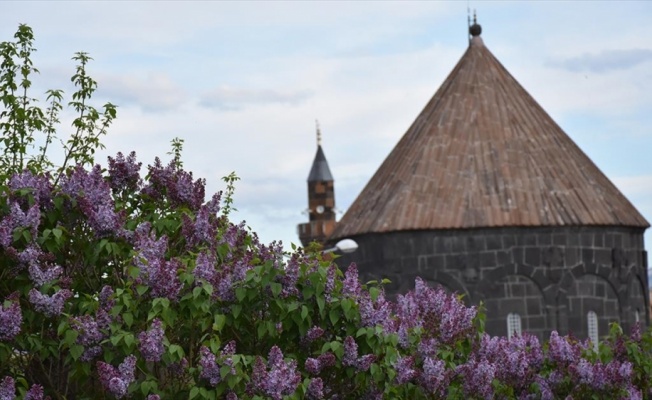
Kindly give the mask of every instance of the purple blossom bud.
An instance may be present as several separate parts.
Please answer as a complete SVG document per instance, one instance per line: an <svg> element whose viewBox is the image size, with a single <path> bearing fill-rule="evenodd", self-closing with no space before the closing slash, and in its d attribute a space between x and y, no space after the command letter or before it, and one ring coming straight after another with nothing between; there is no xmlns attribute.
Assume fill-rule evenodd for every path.
<svg viewBox="0 0 652 400"><path fill-rule="evenodd" d="M115 303L115 299L111 299L114 294L114 291L112 287L106 284L101 290L98 297L99 299L100 308L108 312L114 307Z"/></svg>
<svg viewBox="0 0 652 400"><path fill-rule="evenodd" d="M305 338L308 343L309 344L320 338L324 334L324 330L321 328L317 326L313 326L312 328L308 329L308 331L306 334L306 338Z"/></svg>
<svg viewBox="0 0 652 400"><path fill-rule="evenodd" d="M560 337L556 331L553 331L550 337L548 351L548 356L550 360L559 364L566 365L577 363L581 352L579 346L570 343L568 337Z"/></svg>
<svg viewBox="0 0 652 400"><path fill-rule="evenodd" d="M343 282L343 287L342 292L343 296L352 298L356 299L360 296L361 292L361 286L358 278L358 274L357 267L355 263L351 263L347 270L345 274L345 278Z"/></svg>
<svg viewBox="0 0 652 400"><path fill-rule="evenodd" d="M160 396L156 394L151 394L147 396L146 400L160 400Z"/></svg>
<svg viewBox="0 0 652 400"><path fill-rule="evenodd" d="M353 337L347 336L344 342L344 354L342 360L342 364L345 366L355 366L358 356L358 347Z"/></svg>
<svg viewBox="0 0 652 400"><path fill-rule="evenodd" d="M57 265L51 266L47 266L44 270L35 263L31 263L28 269L30 277L36 286L40 287L47 283L51 282L59 278L63 271L62 267Z"/></svg>
<svg viewBox="0 0 652 400"><path fill-rule="evenodd" d="M202 251L197 257L196 266L193 272L196 280L203 280L207 282L212 283L216 273L215 268L216 260L215 256L210 253L206 251Z"/></svg>
<svg viewBox="0 0 652 400"><path fill-rule="evenodd" d="M65 305L65 302L73 295L71 291L67 289L61 289L51 296L44 295L34 288L29 291L29 300L34 306L35 310L44 313L46 316L51 317L57 316L61 314Z"/></svg>
<svg viewBox="0 0 652 400"><path fill-rule="evenodd" d="M399 357L396 362L394 366L396 370L397 374L396 379L396 383L400 385L406 383L410 381L418 376L418 372L413 368L414 364L414 357Z"/></svg>
<svg viewBox="0 0 652 400"><path fill-rule="evenodd" d="M229 392L226 396L225 400L238 400L238 398L237 394L233 392Z"/></svg>
<svg viewBox="0 0 652 400"><path fill-rule="evenodd" d="M43 400L44 398L44 390L42 386L41 385L35 384L28 390L24 398L24 400Z"/></svg>
<svg viewBox="0 0 652 400"><path fill-rule="evenodd" d="M418 378L419 385L424 388L427 393L434 395L438 398L446 398L446 392L450 382L450 375L446 371L445 365L444 361L426 357L423 362L423 372Z"/></svg>
<svg viewBox="0 0 652 400"><path fill-rule="evenodd" d="M164 332L161 321L158 319L153 319L151 327L148 331L139 333L139 350L147 362L159 362L164 352L163 337L164 339Z"/></svg>
<svg viewBox="0 0 652 400"><path fill-rule="evenodd" d="M321 378L315 378L311 379L308 387L307 394L308 399L312 399L317 400L324 398L324 393L323 391L324 387L323 382Z"/></svg>
<svg viewBox="0 0 652 400"><path fill-rule="evenodd" d="M334 264L331 264L328 269L327 273L327 277L324 291L326 300L330 302L332 297L332 294L335 288L335 275L337 270Z"/></svg>
<svg viewBox="0 0 652 400"><path fill-rule="evenodd" d="M32 189L32 194L36 203L42 206L47 206L50 204L52 188L49 175L34 175L28 169L11 177L8 185L13 192L23 189Z"/></svg>
<svg viewBox="0 0 652 400"><path fill-rule="evenodd" d="M0 383L0 400L15 400L15 383L14 379L6 375Z"/></svg>
<svg viewBox="0 0 652 400"><path fill-rule="evenodd" d="M105 390L109 391L114 396L119 399L125 396L129 385L134 381L134 377L136 358L132 355L126 358L119 366L117 369L111 365L100 361L97 364L98 373L100 381Z"/></svg>
<svg viewBox="0 0 652 400"><path fill-rule="evenodd" d="M18 302L13 302L8 306L6 307L0 304L0 341L11 341L20 333L22 321L22 314L20 306Z"/></svg>
<svg viewBox="0 0 652 400"><path fill-rule="evenodd" d="M469 397L478 396L488 400L492 399L494 393L492 383L496 373L496 366L484 360L479 361L471 360L470 361L457 367L457 371L462 377L464 393Z"/></svg>
<svg viewBox="0 0 652 400"><path fill-rule="evenodd" d="M142 163L136 162L136 153L132 152L125 158L122 153L118 152L116 158L108 157L108 164L109 180L111 188L116 194L123 191L134 192L138 190L142 183L139 173Z"/></svg>
<svg viewBox="0 0 652 400"><path fill-rule="evenodd" d="M296 361L294 360L286 363L283 359L283 355L280 349L275 345L270 351L268 361L269 372L259 356L256 360L252 375L252 381L253 389L258 392L275 400L280 400L285 396L290 395L294 393L301 380L301 376L296 370Z"/></svg>
<svg viewBox="0 0 652 400"><path fill-rule="evenodd" d="M356 369L359 371L367 371L370 367L372 363L376 361L376 356L372 354L368 354L359 358L356 362Z"/></svg>
<svg viewBox="0 0 652 400"><path fill-rule="evenodd" d="M312 358L307 358L305 363L305 367L306 371L312 375L317 375L320 373L321 369L321 364L318 359Z"/></svg>
<svg viewBox="0 0 652 400"><path fill-rule="evenodd" d="M322 369L328 367L334 366L336 363L336 358L334 353L330 352L327 352L320 355L319 355L318 359L320 363Z"/></svg>

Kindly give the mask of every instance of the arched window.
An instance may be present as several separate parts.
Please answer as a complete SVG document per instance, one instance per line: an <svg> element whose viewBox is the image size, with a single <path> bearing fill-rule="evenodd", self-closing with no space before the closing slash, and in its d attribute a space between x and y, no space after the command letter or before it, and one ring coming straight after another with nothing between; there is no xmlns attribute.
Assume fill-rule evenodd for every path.
<svg viewBox="0 0 652 400"><path fill-rule="evenodd" d="M640 314L639 309L636 309L635 314L635 322L638 323L640 322Z"/></svg>
<svg viewBox="0 0 652 400"><path fill-rule="evenodd" d="M597 315L594 311L590 311L587 313L588 335L593 345L595 351L598 349L599 338L598 325L598 320Z"/></svg>
<svg viewBox="0 0 652 400"><path fill-rule="evenodd" d="M515 313L509 313L507 317L507 335L509 340L515 335L521 335L521 318L519 314Z"/></svg>

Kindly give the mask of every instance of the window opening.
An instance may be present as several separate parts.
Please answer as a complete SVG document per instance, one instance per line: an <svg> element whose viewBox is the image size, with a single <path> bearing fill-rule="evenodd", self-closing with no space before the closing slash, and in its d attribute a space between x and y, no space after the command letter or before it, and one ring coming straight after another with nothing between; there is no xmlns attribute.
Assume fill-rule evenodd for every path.
<svg viewBox="0 0 652 400"><path fill-rule="evenodd" d="M511 339L515 335L520 336L522 332L521 323L521 318L519 314L515 313L509 313L507 317L507 333L508 339Z"/></svg>
<svg viewBox="0 0 652 400"><path fill-rule="evenodd" d="M593 345L593 349L597 351L599 342L598 321L597 315L594 311L590 311L587 313L588 335Z"/></svg>

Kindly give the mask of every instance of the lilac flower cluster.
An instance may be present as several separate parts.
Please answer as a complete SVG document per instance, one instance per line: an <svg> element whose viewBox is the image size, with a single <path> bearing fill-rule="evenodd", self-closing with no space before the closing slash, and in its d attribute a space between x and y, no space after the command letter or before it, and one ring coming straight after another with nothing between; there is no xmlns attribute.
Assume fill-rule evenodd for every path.
<svg viewBox="0 0 652 400"><path fill-rule="evenodd" d="M128 386L134 381L135 377L134 375L136 360L135 356L132 355L125 358L125 360L119 365L117 369L111 365L100 361L97 362L97 366L100 382L105 390L106 390L118 399L124 397L127 393Z"/></svg>
<svg viewBox="0 0 652 400"><path fill-rule="evenodd" d="M352 336L347 336L344 341L344 354L342 360L342 364L345 366L351 366L355 367L357 371L364 371L368 370L371 365L376 359L375 355L369 354L358 358L358 348L357 344Z"/></svg>
<svg viewBox="0 0 652 400"><path fill-rule="evenodd" d="M397 310L399 339L402 346L406 346L407 331L416 327L422 328L427 337L436 338L439 343L452 344L456 341L470 336L474 332L473 321L477 312L476 307L466 307L456 295L446 293L442 288L434 289L429 287L418 277L415 282L415 290L398 298Z"/></svg>
<svg viewBox="0 0 652 400"><path fill-rule="evenodd" d="M503 337L491 337L486 334L483 336L479 350L475 354L476 360L483 360L493 365L497 366L495 376L498 379L502 382L513 387L519 391L525 390L533 383L535 375L543 363L544 358L542 349L536 336L525 333L520 336L514 336L510 339Z"/></svg>
<svg viewBox="0 0 652 400"><path fill-rule="evenodd" d="M80 209L87 219L88 223L98 237L103 237L111 235L121 235L124 222L124 216L120 213L116 213L109 184L104 180L100 166L96 165L90 173L80 166L77 166L70 175L63 177L60 185L63 193L66 194L76 201Z"/></svg>
<svg viewBox="0 0 652 400"><path fill-rule="evenodd" d="M15 400L15 383L14 379L6 375L0 382L0 400Z"/></svg>
<svg viewBox="0 0 652 400"><path fill-rule="evenodd" d="M20 333L22 321L22 314L20 306L18 302L11 302L10 306L3 306L0 302L0 341L11 341Z"/></svg>
<svg viewBox="0 0 652 400"><path fill-rule="evenodd" d="M220 209L219 205L221 200L220 195L216 193L210 201L199 208L194 221L188 216L184 214L182 217L182 230L188 247L196 246L202 244L214 245L218 227L217 218L217 213Z"/></svg>
<svg viewBox="0 0 652 400"><path fill-rule="evenodd" d="M252 375L252 384L255 391L274 400L280 400L285 396L293 394L301 381L301 374L296 371L296 360L285 362L283 358L283 352L275 345L270 351L268 359L268 365L266 366L262 358L258 357L255 362Z"/></svg>
<svg viewBox="0 0 652 400"><path fill-rule="evenodd" d="M235 295L234 284L244 279L246 275L247 270L251 269L251 255L245 255L229 263L222 265L219 271L214 268L217 263L217 258L211 251L205 250L197 256L195 268L193 272L196 281L203 281L211 284L214 289L213 297L221 301L231 301L235 300Z"/></svg>
<svg viewBox="0 0 652 400"><path fill-rule="evenodd" d="M37 263L31 262L28 268L28 271L31 279L37 287L43 286L45 284L53 281L59 278L63 271L63 267L56 265L51 265L39 266Z"/></svg>
<svg viewBox="0 0 652 400"><path fill-rule="evenodd" d="M204 202L205 190L205 182L202 178L194 181L191 173L179 169L177 163L173 160L164 168L159 158L156 158L153 165L148 166L149 183L141 192L156 200L160 201L167 197L174 207L186 206L192 210L198 210Z"/></svg>
<svg viewBox="0 0 652 400"><path fill-rule="evenodd" d="M141 332L138 337L139 339L139 350L147 362L159 362L164 352L164 346L163 342L164 336L164 331L162 327L162 322L158 319L153 319L150 330Z"/></svg>
<svg viewBox="0 0 652 400"><path fill-rule="evenodd" d="M305 364L305 368L309 373L313 375L317 375L325 368L330 367L335 365L336 361L335 355L331 352L327 352L320 355L316 358L307 358Z"/></svg>
<svg viewBox="0 0 652 400"><path fill-rule="evenodd" d="M180 261L176 259L168 261L164 258L167 250L167 237L164 236L157 239L149 223L143 223L137 227L134 237L135 245L135 249L138 253L134 259L134 264L141 270L141 277L150 288L152 298L163 297L176 301L180 292L182 285L178 277L178 270L182 268Z"/></svg>
<svg viewBox="0 0 652 400"><path fill-rule="evenodd" d="M108 169L110 186L114 193L127 192L135 192L140 188L142 181L139 174L142 163L136 162L136 153L132 152L125 158L121 152L117 152L116 158L108 157Z"/></svg>
<svg viewBox="0 0 652 400"><path fill-rule="evenodd" d="M456 371L462 378L464 392L468 397L479 396L487 400L493 399L494 393L492 382L496 374L497 366L483 359L479 360L473 359L468 362L457 367Z"/></svg>
<svg viewBox="0 0 652 400"><path fill-rule="evenodd" d="M25 395L24 400L44 400L44 390L43 386L36 384L29 389Z"/></svg>
<svg viewBox="0 0 652 400"><path fill-rule="evenodd" d="M31 189L31 193L34 199L35 203L45 208L49 208L51 204L51 195L53 187L50 181L50 177L48 174L42 175L34 175L29 169L14 175L10 179L8 185L12 192L15 192L24 189ZM26 202L22 205L26 207Z"/></svg>
<svg viewBox="0 0 652 400"><path fill-rule="evenodd" d="M452 371L446 369L444 361L426 357L423 362L423 371L417 378L418 383L428 394L433 395L437 398L445 398L452 376Z"/></svg>
<svg viewBox="0 0 652 400"><path fill-rule="evenodd" d="M322 379L318 377L319 378L312 378L310 381L307 392L307 398L311 400L319 400L324 398L324 385Z"/></svg>
<svg viewBox="0 0 652 400"><path fill-rule="evenodd" d="M368 293L364 292L358 299L362 326L367 327L373 327L377 325L382 325L387 332L393 332L395 329L394 319L390 317L392 313L392 304L386 300L383 292L380 292L375 301L372 301Z"/></svg>
<svg viewBox="0 0 652 400"><path fill-rule="evenodd" d="M354 262L348 268L345 274L345 278L343 282L342 293L343 296L355 299L359 298L361 294L361 286L358 275L357 266Z"/></svg>
<svg viewBox="0 0 652 400"><path fill-rule="evenodd" d="M7 248L13 243L13 231L17 228L24 228L29 229L32 237L36 237L41 216L40 210L38 204L35 204L29 208L26 212L23 211L19 203L15 201L10 201L10 212L0 223L0 245Z"/></svg>
<svg viewBox="0 0 652 400"><path fill-rule="evenodd" d="M414 358L410 356L404 357L399 357L394 365L396 372L396 383L400 385L411 381L418 376L418 372L414 366Z"/></svg>
<svg viewBox="0 0 652 400"><path fill-rule="evenodd" d="M231 374L235 374L236 372L233 366L233 361L232 357L235 353L236 348L235 345L235 341L231 341L225 345L219 356L219 363L217 357L205 346L200 347L200 357L199 364L201 367L200 379L208 380L210 385L214 387L220 383L222 379L220 371L221 367L225 365L231 367Z"/></svg>
<svg viewBox="0 0 652 400"><path fill-rule="evenodd" d="M67 289L60 289L51 296L46 295L33 288L29 293L29 300L34 306L35 310L44 313L46 316L51 317L57 316L61 314L65 305L65 302L73 295L71 291Z"/></svg>
<svg viewBox="0 0 652 400"><path fill-rule="evenodd" d="M90 361L101 354L102 349L101 348L100 343L107 335L100 330L108 328L108 324L105 326L88 314L78 317L72 318L73 323L72 327L78 332L77 343L85 347L80 359L86 362Z"/></svg>

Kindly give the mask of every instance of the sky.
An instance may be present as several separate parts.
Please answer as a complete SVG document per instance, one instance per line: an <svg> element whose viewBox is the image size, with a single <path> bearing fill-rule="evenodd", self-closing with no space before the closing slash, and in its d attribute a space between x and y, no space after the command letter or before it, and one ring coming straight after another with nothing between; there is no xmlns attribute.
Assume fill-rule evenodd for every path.
<svg viewBox="0 0 652 400"><path fill-rule="evenodd" d="M70 100L74 52L87 51L94 58L87 71L99 83L94 105L98 107L108 101L118 105L118 118L103 141L106 146L96 160L106 165L106 156L136 151L139 161L149 165L157 155L167 162L172 138L184 138L184 166L207 181L207 196L226 187L220 178L234 171L242 179L236 184L234 220L245 220L264 242L299 243L295 225L307 221L307 178L316 150L315 119L320 121L323 148L335 179L336 206L342 215L456 64L468 46L467 5L476 9L485 45L650 222L652 219L652 42L648 36L652 2L617 2L363 1L151 2L32 1L28 2L3 2L0 17L0 41L10 40L21 22L30 25L35 33L38 52L32 57L41 74L34 79L35 96L49 89L63 89ZM64 114L61 135L69 134L72 114ZM652 233L646 233L646 249L652 249Z"/></svg>

